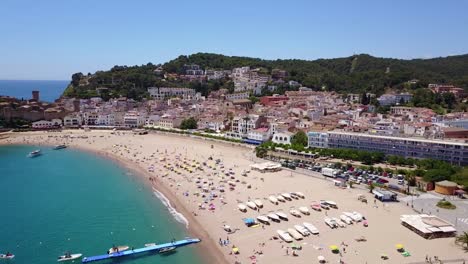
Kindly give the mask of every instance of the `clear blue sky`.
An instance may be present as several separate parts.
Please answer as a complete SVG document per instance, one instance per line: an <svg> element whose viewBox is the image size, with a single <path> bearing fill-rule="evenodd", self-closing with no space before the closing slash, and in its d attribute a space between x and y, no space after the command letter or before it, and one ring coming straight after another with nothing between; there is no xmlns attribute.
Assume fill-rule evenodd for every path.
<svg viewBox="0 0 468 264"><path fill-rule="evenodd" d="M207 52L257 57L270 59L285 58L314 59L350 56L354 53L367 53L378 57L423 58L468 53L468 1L462 0L331 0L275 1L237 0L233 1L213 0L184 1L178 0L17 0L0 0L0 79L70 79L71 74L80 71L84 73L108 69L114 65L127 65L144 64L148 62L163 63L181 54L190 54L198 52Z"/></svg>

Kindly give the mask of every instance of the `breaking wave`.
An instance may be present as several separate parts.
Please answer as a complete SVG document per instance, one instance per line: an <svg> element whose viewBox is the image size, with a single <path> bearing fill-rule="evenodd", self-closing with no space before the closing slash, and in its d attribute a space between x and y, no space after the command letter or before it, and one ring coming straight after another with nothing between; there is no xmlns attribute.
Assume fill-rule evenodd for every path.
<svg viewBox="0 0 468 264"><path fill-rule="evenodd" d="M157 198L163 203L163 205L167 207L170 213L175 219L177 221L185 225L187 229L189 225L189 221L184 217L184 215L179 212L174 208L172 206L168 198L163 194L157 190L153 188L154 193Z"/></svg>

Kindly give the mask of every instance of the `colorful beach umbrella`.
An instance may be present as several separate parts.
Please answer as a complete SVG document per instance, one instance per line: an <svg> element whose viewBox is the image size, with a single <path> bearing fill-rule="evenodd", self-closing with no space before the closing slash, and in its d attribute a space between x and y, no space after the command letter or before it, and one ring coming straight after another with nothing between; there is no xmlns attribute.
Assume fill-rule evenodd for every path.
<svg viewBox="0 0 468 264"><path fill-rule="evenodd" d="M404 247L404 245L402 244L397 244L394 246L398 249L403 249Z"/></svg>
<svg viewBox="0 0 468 264"><path fill-rule="evenodd" d="M337 247L339 246L334 245L331 245L329 248L333 251L340 249Z"/></svg>

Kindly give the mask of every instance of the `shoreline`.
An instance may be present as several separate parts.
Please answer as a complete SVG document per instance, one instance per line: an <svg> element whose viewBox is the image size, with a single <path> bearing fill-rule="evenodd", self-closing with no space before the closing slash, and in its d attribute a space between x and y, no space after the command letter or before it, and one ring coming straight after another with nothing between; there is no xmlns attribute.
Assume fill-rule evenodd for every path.
<svg viewBox="0 0 468 264"><path fill-rule="evenodd" d="M167 198L171 204L171 207L181 214L188 222L188 227L184 226L189 234L200 239L201 243L196 244L195 251L205 263L217 263L221 264L225 263L229 263L224 256L208 233L194 216L172 192L164 183L160 181L158 177L154 177L146 171L138 164L133 163L115 155L102 150L93 150L95 149L73 145L68 147L74 149L101 157L115 163L123 169L131 172L132 175L128 175L127 177L134 177L138 180L140 180L152 191L151 195L157 200L162 203L164 202L154 194L155 189ZM25 143L24 144L16 143L5 143L0 141L0 145L8 146L23 145L52 147L55 145L49 144ZM166 206L165 206L168 211L170 209ZM149 180L153 177L153 181Z"/></svg>

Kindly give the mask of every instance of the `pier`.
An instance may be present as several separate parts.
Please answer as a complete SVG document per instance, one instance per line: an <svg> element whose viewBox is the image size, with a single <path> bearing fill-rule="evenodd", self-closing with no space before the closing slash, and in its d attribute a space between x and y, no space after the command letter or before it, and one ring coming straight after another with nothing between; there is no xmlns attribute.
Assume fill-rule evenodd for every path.
<svg viewBox="0 0 468 264"><path fill-rule="evenodd" d="M131 250L127 250L110 254L87 257L82 258L82 263L86 263L116 258L138 254L148 252L153 252L156 254L171 251L177 248L200 242L201 240L197 238L192 239L186 239L157 245L144 247L145 248L140 248Z"/></svg>

